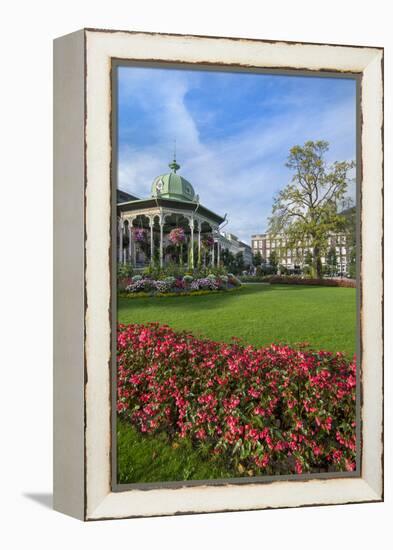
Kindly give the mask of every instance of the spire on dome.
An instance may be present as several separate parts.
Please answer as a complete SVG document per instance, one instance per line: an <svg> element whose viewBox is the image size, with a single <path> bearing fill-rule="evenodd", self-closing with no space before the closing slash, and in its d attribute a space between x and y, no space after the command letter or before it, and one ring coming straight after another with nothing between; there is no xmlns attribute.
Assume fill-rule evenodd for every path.
<svg viewBox="0 0 393 550"><path fill-rule="evenodd" d="M173 161L168 165L175 174L180 168L180 166L176 161L176 139L174 142L174 154Z"/></svg>

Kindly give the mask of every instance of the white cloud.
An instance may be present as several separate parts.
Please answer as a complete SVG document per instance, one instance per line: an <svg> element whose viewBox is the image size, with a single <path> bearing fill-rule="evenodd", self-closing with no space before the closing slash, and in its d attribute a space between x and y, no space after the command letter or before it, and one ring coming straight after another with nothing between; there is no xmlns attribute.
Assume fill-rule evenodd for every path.
<svg viewBox="0 0 393 550"><path fill-rule="evenodd" d="M266 220L270 213L274 194L290 181L291 174L284 165L290 147L310 139L326 139L331 145L328 161L354 159L355 143L354 128L355 106L351 100L332 105L322 104L318 116L302 108L300 99L296 98L296 108L289 116L279 114L270 118L268 123L256 120L234 135L207 142L202 142L196 121L205 113L191 115L186 105L185 97L188 92L199 85L198 74L180 71L171 76L169 83L163 80L162 85L152 88L148 73L122 81L132 101L139 101L142 108L147 110L154 115L155 140L141 149L131 142L119 152L119 187L142 196L149 196L152 179L166 171L172 150L173 139L177 141L178 160L182 167L180 173L192 183L203 204L220 214L228 213L229 223L225 228L249 243L251 234L263 231L266 227ZM209 113L204 116L212 117L215 113Z"/></svg>

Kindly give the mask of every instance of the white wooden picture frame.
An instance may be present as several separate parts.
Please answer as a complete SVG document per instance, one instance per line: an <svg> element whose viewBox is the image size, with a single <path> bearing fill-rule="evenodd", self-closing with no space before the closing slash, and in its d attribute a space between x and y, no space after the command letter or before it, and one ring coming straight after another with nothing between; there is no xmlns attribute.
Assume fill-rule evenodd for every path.
<svg viewBox="0 0 393 550"><path fill-rule="evenodd" d="M55 216L54 249L55 298L54 361L54 508L82 520L135 517L381 501L383 497L383 133L383 49L369 47L276 42L272 41L84 29L54 41L54 212ZM111 307L111 264L113 256L111 236L111 69L113 60L132 60L137 62L205 65L228 68L342 73L356 73L361 79L361 122L360 131L361 155L360 186L361 208L360 238L361 244L360 274L361 408L361 470L359 476L318 479L277 480L267 483L223 484L218 486L201 483L197 485L112 491L111 444L111 377L113 314Z"/></svg>

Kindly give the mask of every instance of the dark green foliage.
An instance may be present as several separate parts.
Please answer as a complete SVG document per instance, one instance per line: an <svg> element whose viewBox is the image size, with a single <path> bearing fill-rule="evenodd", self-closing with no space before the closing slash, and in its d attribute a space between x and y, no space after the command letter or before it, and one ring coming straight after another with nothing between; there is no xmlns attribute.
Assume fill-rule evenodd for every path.
<svg viewBox="0 0 393 550"><path fill-rule="evenodd" d="M269 257L268 261L274 273L276 273L278 268L278 256L276 251L274 250L272 250Z"/></svg>
<svg viewBox="0 0 393 550"><path fill-rule="evenodd" d="M117 276L118 280L124 278L128 278L132 276L133 274L133 269L131 265L129 264L118 263L117 266Z"/></svg>
<svg viewBox="0 0 393 550"><path fill-rule="evenodd" d="M225 267L226 271L230 272L236 275L240 274L245 268L243 253L239 252L235 255L230 251L226 249L221 251L221 255L220 259L223 266Z"/></svg>
<svg viewBox="0 0 393 550"><path fill-rule="evenodd" d="M331 246L333 247L330 247L326 256L326 260L325 269L326 275L331 276L333 276L332 277L337 275L337 257L336 250L335 246Z"/></svg>
<svg viewBox="0 0 393 550"><path fill-rule="evenodd" d="M261 266L263 259L260 251L257 251L257 253L253 255L253 265L257 267L260 266Z"/></svg>

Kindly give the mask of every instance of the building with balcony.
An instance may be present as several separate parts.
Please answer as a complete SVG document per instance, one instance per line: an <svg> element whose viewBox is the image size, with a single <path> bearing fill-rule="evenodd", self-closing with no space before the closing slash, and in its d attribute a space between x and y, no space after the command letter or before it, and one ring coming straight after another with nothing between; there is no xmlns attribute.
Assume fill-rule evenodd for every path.
<svg viewBox="0 0 393 550"><path fill-rule="evenodd" d="M263 260L268 264L271 253L275 251L278 263L290 271L303 268L308 253L312 253L312 248L306 244L304 246L292 247L287 246L286 240L278 235L274 236L267 233L256 234L251 236L251 242L252 252L254 256L259 252ZM327 245L327 250L334 249L336 254L336 259L337 263L336 268L338 273L347 273L350 259L350 248L348 240L348 235L343 232L338 234L332 234L328 236ZM321 256L322 265L325 265L327 261L325 256Z"/></svg>

